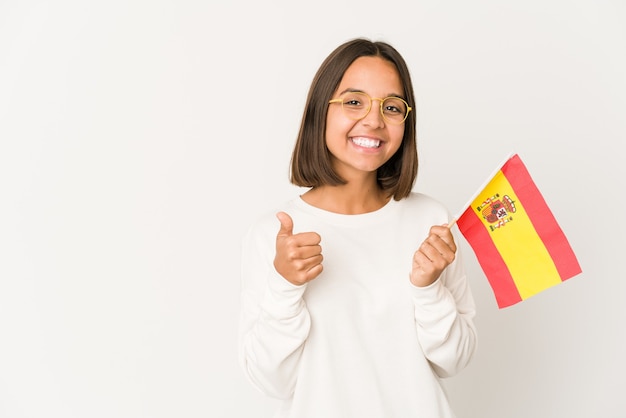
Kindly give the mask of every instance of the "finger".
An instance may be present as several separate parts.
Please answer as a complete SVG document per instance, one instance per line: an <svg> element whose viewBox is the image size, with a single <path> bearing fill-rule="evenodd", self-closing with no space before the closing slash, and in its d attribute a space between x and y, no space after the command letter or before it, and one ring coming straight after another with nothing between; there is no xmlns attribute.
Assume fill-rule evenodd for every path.
<svg viewBox="0 0 626 418"><path fill-rule="evenodd" d="M424 266L432 264L432 262L421 249L417 249L419 250L415 252L413 257L413 261L414 265L420 269L422 269Z"/></svg>
<svg viewBox="0 0 626 418"><path fill-rule="evenodd" d="M319 246L321 240L321 236L315 232L306 232L302 233L296 234L296 241L299 246Z"/></svg>
<svg viewBox="0 0 626 418"><path fill-rule="evenodd" d="M297 270L302 271L308 271L316 266L321 264L323 260L323 256L321 254L317 254L313 256L305 259L294 260L295 266Z"/></svg>
<svg viewBox="0 0 626 418"><path fill-rule="evenodd" d="M420 246L419 251L432 262L437 264L438 266L443 267L453 261L455 257L455 250L449 247L449 245L439 237L435 235L431 236Z"/></svg>
<svg viewBox="0 0 626 418"><path fill-rule="evenodd" d="M309 281L314 279L321 274L323 270L323 266L320 262L308 270L306 274L306 280Z"/></svg>
<svg viewBox="0 0 626 418"><path fill-rule="evenodd" d="M430 230L430 235L435 235L439 237L443 240L448 243L452 243L454 240L453 236L449 228L445 226L433 226Z"/></svg>
<svg viewBox="0 0 626 418"><path fill-rule="evenodd" d="M441 272L442 268L437 266L422 252L418 250L415 253L413 259L413 267L410 275L412 283L417 286L427 286L437 279Z"/></svg>
<svg viewBox="0 0 626 418"><path fill-rule="evenodd" d="M277 236L289 236L293 235L293 221L291 217L287 213L283 212L278 212L276 215L280 223L280 228Z"/></svg>
<svg viewBox="0 0 626 418"><path fill-rule="evenodd" d="M441 254L438 250L426 243L423 243L420 247L414 254L413 261L414 267L426 274L436 274L437 277L445 267L450 263L454 256L450 253L446 255Z"/></svg>
<svg viewBox="0 0 626 418"><path fill-rule="evenodd" d="M294 258L305 260L321 255L322 249L320 245L308 245L304 246L297 247L296 253L294 253Z"/></svg>
<svg viewBox="0 0 626 418"><path fill-rule="evenodd" d="M417 253L422 255L422 257L430 262L434 262L438 260L442 255L440 251L427 240L420 245Z"/></svg>

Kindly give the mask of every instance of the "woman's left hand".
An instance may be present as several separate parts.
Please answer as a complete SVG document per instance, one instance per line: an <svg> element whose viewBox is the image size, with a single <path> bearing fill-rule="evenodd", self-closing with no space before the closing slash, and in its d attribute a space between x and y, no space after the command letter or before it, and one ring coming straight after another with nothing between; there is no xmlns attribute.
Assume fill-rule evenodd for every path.
<svg viewBox="0 0 626 418"><path fill-rule="evenodd" d="M445 225L441 226L431 226L429 235L414 254L410 279L412 284L418 287L424 287L429 285L436 281L447 266L454 261L455 257L456 247L452 234L448 226Z"/></svg>

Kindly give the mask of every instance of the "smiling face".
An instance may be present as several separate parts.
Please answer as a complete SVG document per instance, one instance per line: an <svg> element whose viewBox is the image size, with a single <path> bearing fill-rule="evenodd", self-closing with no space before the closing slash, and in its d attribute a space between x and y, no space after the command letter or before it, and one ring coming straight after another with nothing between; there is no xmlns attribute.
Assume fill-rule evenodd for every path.
<svg viewBox="0 0 626 418"><path fill-rule="evenodd" d="M376 178L376 170L392 157L400 147L404 132L404 124L388 124L383 118L380 111L380 101L373 98L371 109L365 118L356 121L344 113L341 103L332 103L327 111L326 144L332 156L333 167L340 176L347 180L364 175ZM376 98L384 98L392 96L402 97L403 88L399 74L393 64L379 57L365 56L355 60L346 71L333 97L335 99L350 91L359 91Z"/></svg>

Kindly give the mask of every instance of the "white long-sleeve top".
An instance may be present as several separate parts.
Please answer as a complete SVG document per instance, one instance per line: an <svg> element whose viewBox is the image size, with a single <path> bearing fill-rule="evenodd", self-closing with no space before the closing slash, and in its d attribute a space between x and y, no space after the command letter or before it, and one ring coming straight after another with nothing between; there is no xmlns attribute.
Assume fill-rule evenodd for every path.
<svg viewBox="0 0 626 418"><path fill-rule="evenodd" d="M337 214L311 206L298 197L277 209L287 212L294 221L294 233L313 231L321 236L324 270L318 277L303 286L293 285L277 273L273 266L276 238L280 225L273 212L263 217L251 227L242 242L242 301L239 350L241 366L252 384L267 395L284 400L276 418L433 418L454 417L439 378L453 376L466 366L474 353L477 339L474 325L475 305L463 268L459 250L453 263L447 267L437 281L426 287L414 287L409 280L413 254L427 235L431 226L449 222L448 212L442 204L424 194L414 193L400 201L393 200L375 212L356 215Z"/></svg>

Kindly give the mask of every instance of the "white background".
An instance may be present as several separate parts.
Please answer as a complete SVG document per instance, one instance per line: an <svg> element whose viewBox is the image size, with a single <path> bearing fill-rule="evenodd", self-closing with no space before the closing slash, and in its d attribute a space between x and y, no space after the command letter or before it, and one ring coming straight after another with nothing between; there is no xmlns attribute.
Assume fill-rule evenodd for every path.
<svg viewBox="0 0 626 418"><path fill-rule="evenodd" d="M469 368L445 382L458 415L466 418L626 417L624 270L624 140L626 136L626 4L622 0L524 1L317 1L313 2L223 1L0 1L0 418L270 417L276 404L249 386L237 364L239 240L248 224L263 211L301 192L288 183L288 164L309 84L322 59L341 42L358 35L391 42L404 55L412 71L417 99L420 171L415 189L435 196L456 213L508 153L519 152L578 256L583 273L518 305L498 311L490 288L465 240L466 262L478 308L479 351Z"/></svg>

